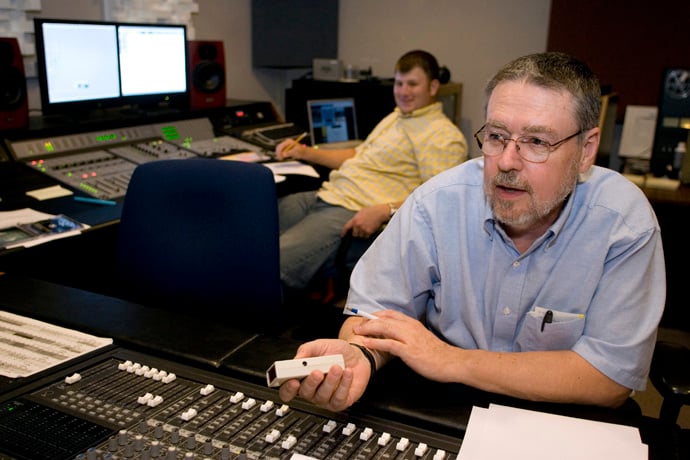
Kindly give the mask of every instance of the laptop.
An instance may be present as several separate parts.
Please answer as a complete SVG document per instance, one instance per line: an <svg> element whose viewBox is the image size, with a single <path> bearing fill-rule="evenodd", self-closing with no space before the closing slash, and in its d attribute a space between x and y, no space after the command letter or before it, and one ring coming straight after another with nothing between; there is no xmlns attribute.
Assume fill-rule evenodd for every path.
<svg viewBox="0 0 690 460"><path fill-rule="evenodd" d="M353 98L338 98L336 99L329 99L307 100L307 108L310 134L312 145L327 149L352 148L361 143L358 134L356 119L355 102Z"/></svg>

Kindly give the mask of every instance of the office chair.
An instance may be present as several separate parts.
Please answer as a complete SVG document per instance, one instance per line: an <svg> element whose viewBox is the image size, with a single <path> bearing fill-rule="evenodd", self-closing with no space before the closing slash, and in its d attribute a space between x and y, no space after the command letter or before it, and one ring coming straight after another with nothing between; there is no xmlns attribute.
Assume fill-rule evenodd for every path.
<svg viewBox="0 0 690 460"><path fill-rule="evenodd" d="M676 424L682 406L690 404L690 349L681 344L664 341L657 341L650 369L650 380L663 399L659 415L659 419L666 424L671 425Z"/></svg>
<svg viewBox="0 0 690 460"><path fill-rule="evenodd" d="M125 198L121 217L118 252L118 267L119 277L132 300L147 305L199 315L205 314L215 321L249 321L249 328L264 329L279 323L282 312L282 294L279 271L278 222L276 190L272 172L262 165L241 162L206 159L162 160L139 165L132 175Z"/></svg>

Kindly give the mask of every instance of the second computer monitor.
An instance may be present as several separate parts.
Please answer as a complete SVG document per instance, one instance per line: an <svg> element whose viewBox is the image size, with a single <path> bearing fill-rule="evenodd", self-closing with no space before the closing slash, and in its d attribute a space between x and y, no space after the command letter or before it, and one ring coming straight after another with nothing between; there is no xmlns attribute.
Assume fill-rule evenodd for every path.
<svg viewBox="0 0 690 460"><path fill-rule="evenodd" d="M357 141L359 138L357 129L355 103L353 98L340 98L336 99L307 100L307 108L309 123L309 132L313 145L327 144L349 142Z"/></svg>

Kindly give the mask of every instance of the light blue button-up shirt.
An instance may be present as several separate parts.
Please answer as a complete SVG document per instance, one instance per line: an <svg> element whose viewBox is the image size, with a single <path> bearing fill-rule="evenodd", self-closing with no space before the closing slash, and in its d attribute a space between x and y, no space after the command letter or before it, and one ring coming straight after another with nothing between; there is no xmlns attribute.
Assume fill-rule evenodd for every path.
<svg viewBox="0 0 690 460"><path fill-rule="evenodd" d="M479 157L438 175L416 189L357 265L352 275L347 305L369 312L381 309L395 309L425 320L428 327L447 342L463 348L500 351L573 350L610 378L628 388L641 390L645 388L658 325L664 308L666 286L663 253L658 223L649 202L639 188L619 174L609 169L594 167L577 186L558 219L525 253L521 254L494 218L483 193L483 160Z"/></svg>

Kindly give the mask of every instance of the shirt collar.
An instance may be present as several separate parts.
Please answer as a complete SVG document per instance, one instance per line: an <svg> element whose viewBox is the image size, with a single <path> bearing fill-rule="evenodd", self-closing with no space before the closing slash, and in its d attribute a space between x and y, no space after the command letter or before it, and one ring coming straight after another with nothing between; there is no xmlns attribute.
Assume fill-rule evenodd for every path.
<svg viewBox="0 0 690 460"><path fill-rule="evenodd" d="M442 106L441 102L436 101L431 104L421 108L409 113L403 113L397 105L394 110L400 118L414 118L424 116L429 114L435 112L442 110Z"/></svg>

